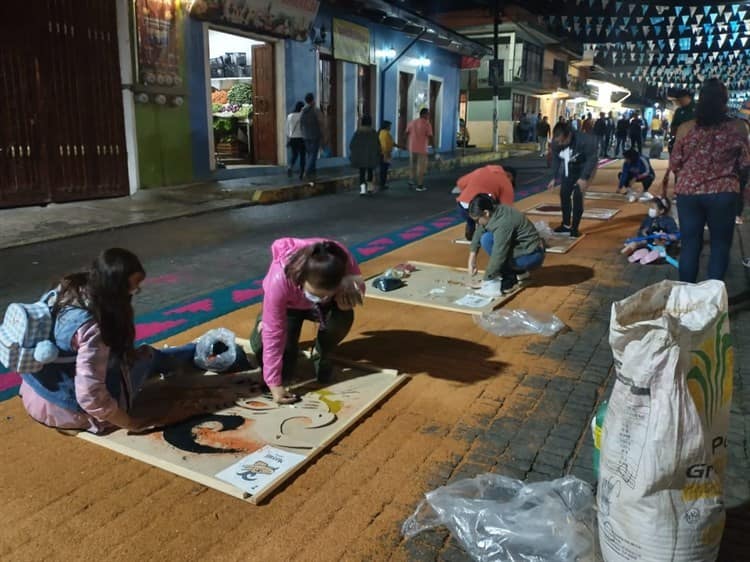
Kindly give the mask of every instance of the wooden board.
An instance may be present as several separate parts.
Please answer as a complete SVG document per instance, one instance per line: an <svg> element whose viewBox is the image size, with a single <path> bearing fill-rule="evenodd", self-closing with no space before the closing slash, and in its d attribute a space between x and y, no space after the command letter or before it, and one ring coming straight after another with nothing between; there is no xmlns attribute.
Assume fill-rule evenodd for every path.
<svg viewBox="0 0 750 562"><path fill-rule="evenodd" d="M619 212L619 209L603 208L591 208L589 209L584 209L582 218L586 219L601 220L609 220ZM561 215L561 208L559 204L540 203L525 211L528 214L533 214L549 216L556 216Z"/></svg>
<svg viewBox="0 0 750 562"><path fill-rule="evenodd" d="M545 239L546 249L547 253L565 254L581 241L586 235L582 234L578 237L573 238L567 235L554 235L550 236Z"/></svg>
<svg viewBox="0 0 750 562"><path fill-rule="evenodd" d="M627 195L623 193L610 192L590 191L586 191L584 197L591 200L609 200L627 202Z"/></svg>
<svg viewBox="0 0 750 562"><path fill-rule="evenodd" d="M294 391L302 396L303 401L293 405L277 405L270 399L257 393L239 399L230 407L185 421L151 433L136 435L120 430L105 436L98 436L83 432L78 436L87 441L139 460L256 505L304 467L408 378L396 372L336 358L334 381L324 387L309 380L297 386ZM303 455L304 459L287 472L281 474L254 496L214 476L266 445ZM198 375L200 379L222 379L225 375ZM313 368L308 362L301 362L301 367Z"/></svg>
<svg viewBox="0 0 750 562"><path fill-rule="evenodd" d="M468 269L458 268L414 261L408 262L417 267L417 271L413 272L410 277L404 280L406 285L398 289L387 292L382 292L372 286L372 281L383 274L374 275L366 280L368 287L366 297L370 298L457 312L472 314L478 314L491 311L499 306L509 299L521 289L520 284L517 290L509 294L493 298L487 298L487 303L482 306L464 306L455 302L467 296L479 296L476 291L466 286L469 279Z"/></svg>

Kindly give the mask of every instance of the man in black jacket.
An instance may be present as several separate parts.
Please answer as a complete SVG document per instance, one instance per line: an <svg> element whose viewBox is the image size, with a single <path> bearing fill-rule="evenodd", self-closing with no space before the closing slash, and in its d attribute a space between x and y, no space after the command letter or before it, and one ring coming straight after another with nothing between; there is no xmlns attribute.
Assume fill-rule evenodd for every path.
<svg viewBox="0 0 750 562"><path fill-rule="evenodd" d="M598 162L597 151L597 141L593 136L577 131L572 131L568 123L559 123L554 127L551 147L552 157L552 179L549 183L548 188L553 189L560 186L560 198L562 214L562 224L554 230L558 233L567 233L572 237L580 236L579 227L583 211L583 194L588 187L588 183L595 173Z"/></svg>
<svg viewBox="0 0 750 562"><path fill-rule="evenodd" d="M616 144L614 156L616 157L620 154L624 153L625 149L625 145L627 140L629 128L629 121L622 113L621 118L617 121L616 130Z"/></svg>
<svg viewBox="0 0 750 562"><path fill-rule="evenodd" d="M635 113L629 124L629 135L631 143L631 149L640 153L642 152L643 130L644 123L640 116L639 112L635 112Z"/></svg>
<svg viewBox="0 0 750 562"><path fill-rule="evenodd" d="M607 157L607 147L606 143L607 131L607 122L606 117L604 112L600 112L600 116L595 123L594 128L594 134L596 135L599 147L600 155L602 157Z"/></svg>

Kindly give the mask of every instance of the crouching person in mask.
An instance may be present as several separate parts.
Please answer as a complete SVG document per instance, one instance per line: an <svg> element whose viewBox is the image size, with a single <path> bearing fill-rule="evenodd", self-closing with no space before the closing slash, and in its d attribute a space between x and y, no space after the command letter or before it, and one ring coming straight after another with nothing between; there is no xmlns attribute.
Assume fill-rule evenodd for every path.
<svg viewBox="0 0 750 562"><path fill-rule="evenodd" d="M250 339L251 347L261 364L264 380L277 403L290 403L299 399L284 388L294 377L299 350L298 345L303 322L307 320L320 323L315 344L315 369L318 382L329 382L332 375L332 366L328 358L330 353L347 335L353 322L353 307L362 304L365 287L358 265L352 256L342 245L329 240L284 238L275 241L271 246L272 262L263 282L264 295L262 311L258 317Z"/></svg>

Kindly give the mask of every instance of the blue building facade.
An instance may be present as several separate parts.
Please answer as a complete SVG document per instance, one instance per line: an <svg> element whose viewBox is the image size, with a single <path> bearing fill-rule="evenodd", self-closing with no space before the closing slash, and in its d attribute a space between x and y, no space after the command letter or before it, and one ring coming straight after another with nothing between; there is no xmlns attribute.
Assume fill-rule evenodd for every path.
<svg viewBox="0 0 750 562"><path fill-rule="evenodd" d="M284 128L286 116L308 91L314 93L318 101L331 102L329 118L334 120L331 155L320 159L319 167L348 163L349 142L363 113L369 114L377 126L385 119L391 121L393 134L399 144L404 143L403 130L406 122L417 117L421 107L431 108L434 114L435 152L449 152L454 149L457 127L461 56L426 41L413 42L413 38L395 30L322 6L313 25L314 35L305 41L266 37L212 24L189 17L185 18L185 49L191 160L194 181L200 181L262 174L277 169L269 166L252 166L224 169L216 165L211 115L210 71L208 61L208 32L212 29L246 36L273 46L276 78L275 100L275 121L276 165L285 166L288 158ZM335 17L369 30L369 65L351 63L335 48L332 30Z"/></svg>

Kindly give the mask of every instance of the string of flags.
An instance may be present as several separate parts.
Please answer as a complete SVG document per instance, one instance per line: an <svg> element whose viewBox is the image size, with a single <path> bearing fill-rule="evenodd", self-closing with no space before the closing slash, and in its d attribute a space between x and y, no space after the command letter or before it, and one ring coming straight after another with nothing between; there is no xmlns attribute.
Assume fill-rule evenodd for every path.
<svg viewBox="0 0 750 562"><path fill-rule="evenodd" d="M741 3L698 6L653 5L613 0L576 0L567 4L563 13L541 17L553 33L570 35L584 44L584 51L593 54L594 62L612 71L615 77L659 87L694 88L707 77L719 77L731 89L750 89L750 51L747 47L750 39L750 4Z"/></svg>

